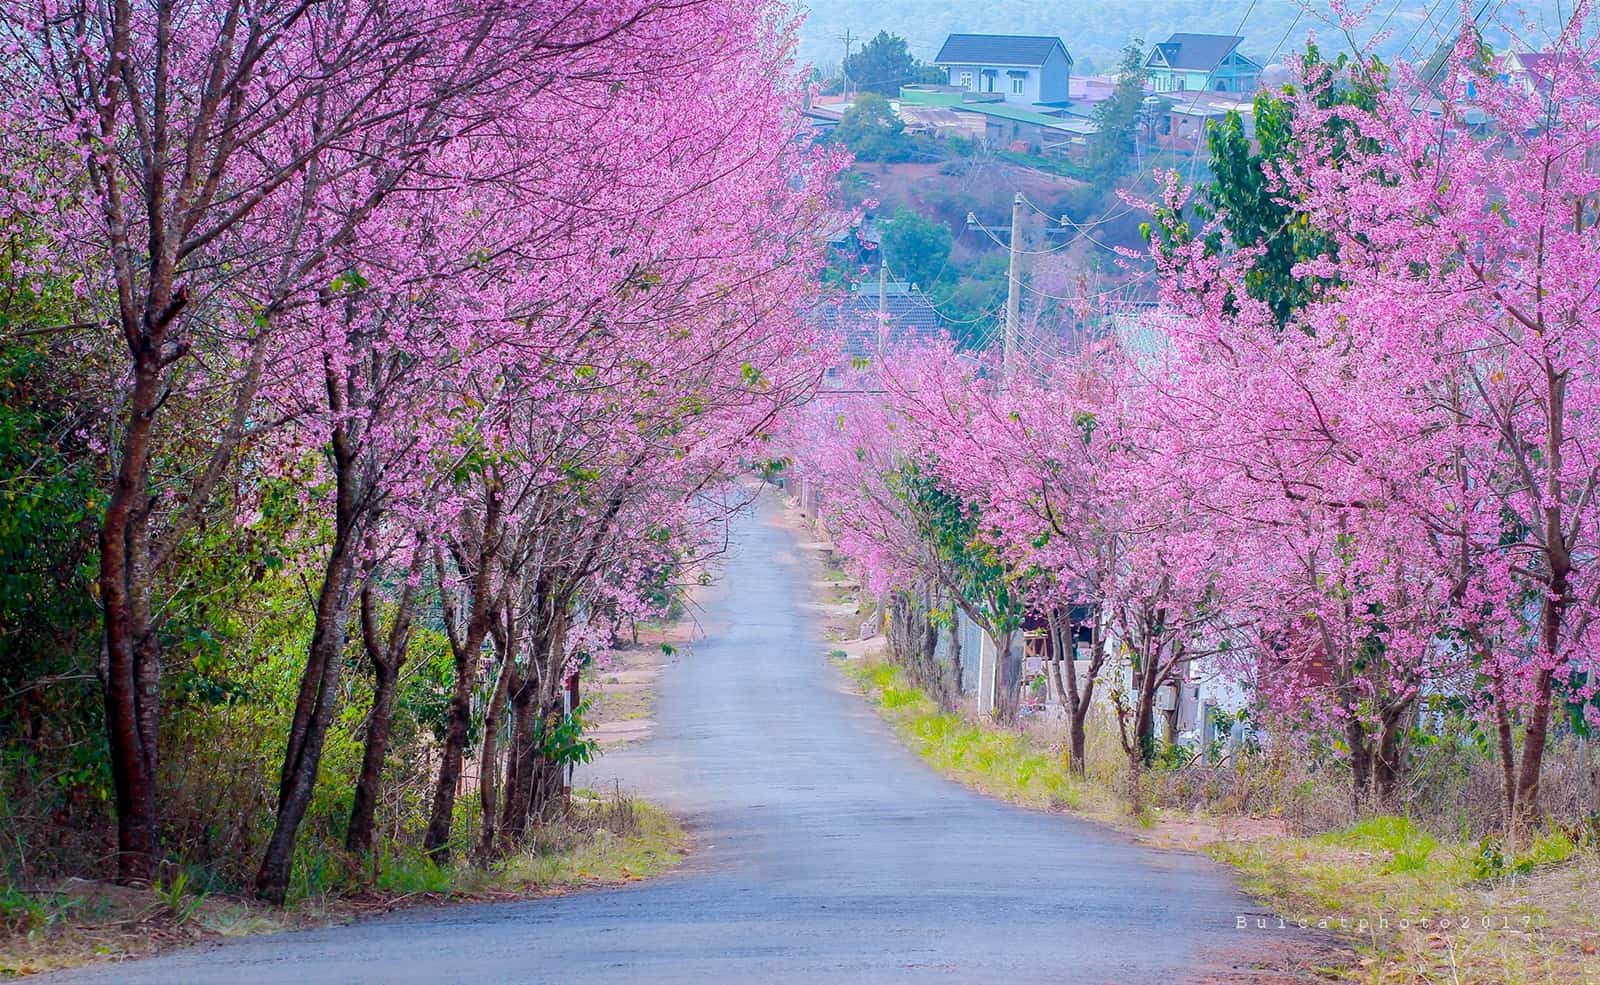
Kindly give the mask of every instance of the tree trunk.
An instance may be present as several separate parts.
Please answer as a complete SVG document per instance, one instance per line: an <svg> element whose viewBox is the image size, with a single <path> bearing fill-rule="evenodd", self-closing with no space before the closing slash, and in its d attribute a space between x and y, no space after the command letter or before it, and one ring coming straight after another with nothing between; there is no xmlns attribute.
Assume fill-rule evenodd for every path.
<svg viewBox="0 0 1600 985"><path fill-rule="evenodd" d="M442 865L448 861L456 793L461 774L471 715L471 692L476 680L477 661L476 654L482 643L481 637L476 640L478 647L464 648L454 654L454 684L449 705L446 733L430 818L424 839L424 850L435 863ZM474 639L469 635L469 644Z"/></svg>
<svg viewBox="0 0 1600 985"><path fill-rule="evenodd" d="M535 754L528 815L531 820L542 822L553 819L565 806L564 790L565 786L565 765ZM560 721L563 711L558 701L546 704L541 719L546 724Z"/></svg>
<svg viewBox="0 0 1600 985"><path fill-rule="evenodd" d="M364 586L361 595L363 645L374 673L374 699L367 726L361 771L356 786L346 841L346 849L359 856L371 850L376 807L381 789L382 772L392 725L394 703L400 669L404 663L415 609L414 567L402 592L387 641L380 641L378 617L371 582Z"/></svg>
<svg viewBox="0 0 1600 985"><path fill-rule="evenodd" d="M1562 514L1563 493L1562 482L1567 371L1557 372L1547 362L1545 366L1547 394L1544 410L1546 417L1543 536L1542 541L1548 578L1541 616L1540 648L1544 664L1535 677L1534 700L1525 731L1510 836L1515 840L1529 836L1538 822L1542 761L1548 738L1552 708L1554 677L1552 667L1561 649L1561 635L1571 587L1572 558ZM1583 232L1583 205L1580 201L1576 214L1577 231Z"/></svg>
<svg viewBox="0 0 1600 985"><path fill-rule="evenodd" d="M1352 775L1352 803L1355 810L1359 812L1366 800L1371 788L1371 765L1372 755L1365 726L1352 712L1346 722L1346 740L1350 752Z"/></svg>
<svg viewBox="0 0 1600 985"><path fill-rule="evenodd" d="M1539 821L1539 802L1542 759L1548 736L1553 688L1553 673L1547 669L1539 671L1535 679L1535 703L1531 709L1525 733L1521 760L1519 766L1513 810L1513 834L1519 839L1532 831Z"/></svg>
<svg viewBox="0 0 1600 985"><path fill-rule="evenodd" d="M346 849L355 855L363 855L371 851L376 805L380 795L382 773L392 721L394 701L399 667L374 665L374 699L367 726L362 765L355 789L352 810L346 838Z"/></svg>
<svg viewBox="0 0 1600 985"><path fill-rule="evenodd" d="M1141 766L1150 766L1154 763L1156 750L1154 731L1154 706L1155 694L1160 685L1156 669L1152 667L1141 676L1136 708L1134 728L1135 748Z"/></svg>
<svg viewBox="0 0 1600 985"><path fill-rule="evenodd" d="M330 550L316 604L313 634L290 727L280 779L278 817L257 875L257 895L278 906L284 903L298 830L315 791L326 734L335 715L361 540L359 530L377 507L362 493L371 487L371 477L361 475L359 439L354 422L341 421L332 428L328 448L335 475L334 540ZM329 408L339 412L349 407L346 381L325 363Z"/></svg>
<svg viewBox="0 0 1600 985"><path fill-rule="evenodd" d="M1018 691L1021 673L1021 660L1010 652L1014 631L1007 630L991 636L995 649L994 716L998 721L1009 724L1017 722L1020 701Z"/></svg>
<svg viewBox="0 0 1600 985"><path fill-rule="evenodd" d="M937 657L939 628L932 615L933 600L926 588L919 597L908 591L895 591L887 605L888 641L891 658L905 670L912 683L923 690L944 710L952 710L960 691L959 675L952 681L951 668L940 664Z"/></svg>
<svg viewBox="0 0 1600 985"><path fill-rule="evenodd" d="M963 693L963 660L959 633L953 632L953 626L950 635L950 673L952 681L952 709L960 703Z"/></svg>
<svg viewBox="0 0 1600 985"><path fill-rule="evenodd" d="M1404 775L1403 742L1414 705L1413 701L1405 700L1385 714L1374 752L1372 766L1373 789L1378 802L1385 811L1393 807L1401 779Z"/></svg>
<svg viewBox="0 0 1600 985"><path fill-rule="evenodd" d="M160 651L152 619L148 529L148 475L153 419L161 399L161 371L156 352L135 352L135 381L119 465L101 528L99 580L104 626L106 724L116 798L118 825L117 879L124 884L148 885L155 877L159 843L157 793Z"/></svg>
<svg viewBox="0 0 1600 985"><path fill-rule="evenodd" d="M496 840L497 824L498 737L501 720L504 716L508 693L515 675L515 638L509 630L497 629L494 634L496 647L500 654L500 666L494 689L485 713L480 755L479 790L481 825L478 853L480 859L486 861L491 857Z"/></svg>
<svg viewBox="0 0 1600 985"><path fill-rule="evenodd" d="M550 818L557 803L564 808L564 765L547 759L543 753L545 731L560 724L564 714L563 702L565 683L567 613L564 604L556 602L555 592L546 592L553 607L546 633L541 638L541 647L533 657L539 662L535 692L535 707L538 717L529 723L534 727L529 739L525 793L527 797L525 818L538 821Z"/></svg>
<svg viewBox="0 0 1600 985"><path fill-rule="evenodd" d="M1511 722L1506 702L1498 693L1495 699L1495 714L1499 755L1501 765L1504 803L1505 809L1505 823L1508 828L1514 823L1515 808L1517 791L1516 776L1515 749Z"/></svg>
<svg viewBox="0 0 1600 985"><path fill-rule="evenodd" d="M347 633L356 551L350 523L340 522L317 601L314 633L291 726L281 775L277 821L256 877L257 895L276 905L284 903L298 828L310 804L318 777L322 748L335 712Z"/></svg>
<svg viewBox="0 0 1600 985"><path fill-rule="evenodd" d="M499 598L493 594L494 567L499 549L500 503L496 481L490 478L486 490L486 507L474 549L476 565L471 587L470 613L464 633L457 631L453 608L446 608L445 620L453 656L453 685L440 768L436 783L429 823L424 836L424 850L437 865L448 862L456 793L460 778L471 714L471 698L483 643L488 636ZM440 555L436 560L442 587L445 582L443 559ZM456 564L466 572L465 558L458 555Z"/></svg>
<svg viewBox="0 0 1600 985"><path fill-rule="evenodd" d="M342 670L354 563L349 536L341 534L334 544L317 601L317 622L301 684L301 695L295 709L278 789L278 818L256 877L256 895L279 906L288 887L296 837L317 784L318 769L322 768L322 749L338 702L339 674Z"/></svg>
<svg viewBox="0 0 1600 985"><path fill-rule="evenodd" d="M1092 703L1098 672L1103 661L1098 627L1092 628L1092 651L1089 668L1080 689L1070 623L1064 626L1057 610L1049 616L1057 685L1065 705L1069 724L1069 769L1075 776L1086 777L1086 722ZM1065 680L1060 680L1064 670Z"/></svg>
<svg viewBox="0 0 1600 985"><path fill-rule="evenodd" d="M509 697L512 708L512 730L506 765L506 779L499 837L502 852L508 852L522 841L531 799L535 751L534 747L536 704L536 690L531 680L521 678L510 690Z"/></svg>
<svg viewBox="0 0 1600 985"><path fill-rule="evenodd" d="M1548 738L1553 698L1554 672L1547 667L1540 670L1535 678L1534 701L1526 728L1513 808L1512 835L1517 838L1527 836L1539 822L1539 803L1542 760ZM1560 636L1568 595L1569 564L1564 551L1551 559L1553 573L1542 615L1541 648L1547 661L1553 660L1560 647ZM1563 534L1558 522L1551 522L1558 539Z"/></svg>

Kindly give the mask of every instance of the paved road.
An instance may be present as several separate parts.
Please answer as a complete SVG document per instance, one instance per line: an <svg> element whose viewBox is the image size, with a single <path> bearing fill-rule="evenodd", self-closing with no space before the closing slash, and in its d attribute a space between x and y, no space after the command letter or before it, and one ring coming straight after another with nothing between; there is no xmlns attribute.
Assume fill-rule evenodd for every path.
<svg viewBox="0 0 1600 985"><path fill-rule="evenodd" d="M326 983L725 983L729 985L916 982L1165 985L1194 978L1242 982L1215 955L1237 948L1235 915L1253 911L1217 868L1193 856L1147 850L1088 824L1013 808L981 797L935 775L899 745L861 699L845 693L802 598L816 572L768 501L738 528L722 586L705 607L709 636L666 672L660 691L657 735L635 751L606 756L605 768L684 816L697 835L698 851L673 875L628 887L540 901L410 911L348 927L248 939L60 978L64 982L322 985Z"/></svg>

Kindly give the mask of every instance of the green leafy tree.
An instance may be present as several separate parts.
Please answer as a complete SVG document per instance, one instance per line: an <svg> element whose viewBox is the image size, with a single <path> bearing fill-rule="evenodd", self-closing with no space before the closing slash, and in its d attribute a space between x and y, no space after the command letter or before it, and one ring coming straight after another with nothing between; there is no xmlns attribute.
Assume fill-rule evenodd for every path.
<svg viewBox="0 0 1600 985"><path fill-rule="evenodd" d="M110 790L96 674L96 608L91 587L96 564L95 520L104 498L97 495L102 460L93 447L94 416L90 402L82 400L83 378L98 369L73 312L74 286L69 279L33 270L34 252L44 245L35 228L14 215L0 220L0 694L7 696L0 704L0 831L21 832L27 816L50 817L63 842L103 817L103 803ZM0 878L26 875L37 861L37 843L27 852L23 834L0 839ZM0 177L0 199L9 195L7 178Z"/></svg>
<svg viewBox="0 0 1600 985"><path fill-rule="evenodd" d="M1213 181L1199 189L1194 212L1199 225L1219 220L1220 230L1213 233L1207 247L1215 252L1225 248L1224 237L1235 247L1261 248L1264 252L1245 276L1245 288L1250 297L1268 304L1281 324L1332 284L1327 279L1294 276L1295 264L1324 255L1336 259L1337 249L1328 235L1310 225L1271 186L1270 173L1293 173L1299 168L1304 150L1293 134L1294 107L1283 93L1261 92L1254 101L1254 142L1250 138L1240 114L1231 112L1208 127L1208 143ZM1341 104L1371 109L1386 80L1385 66L1376 61L1358 62L1341 53L1335 61L1324 62L1314 44L1307 49L1307 76L1321 81L1340 79L1339 85L1318 85L1318 103L1326 109ZM1155 230L1167 244L1187 242L1196 228L1185 217L1158 211ZM1334 131L1333 154L1341 154L1340 134Z"/></svg>
<svg viewBox="0 0 1600 985"><path fill-rule="evenodd" d="M926 218L910 209L900 208L881 227L881 247L885 259L893 276L916 284L926 292L952 273L949 262L953 239L949 225Z"/></svg>
<svg viewBox="0 0 1600 985"><path fill-rule="evenodd" d="M909 461L890 477L891 487L919 528L922 540L933 554L931 567L962 611L988 635L998 654L992 686L995 697L994 715L1005 722L1016 719L1022 661L1012 653L1012 640L1022 628L1025 614L1019 573L1005 563L987 538L980 508L941 487L930 470Z"/></svg>
<svg viewBox="0 0 1600 985"><path fill-rule="evenodd" d="M905 38L881 31L858 51L845 59L843 68L850 87L853 91L878 93L891 96L898 93L902 85L913 83L945 82L944 72L936 67L923 64L910 54Z"/></svg>
<svg viewBox="0 0 1600 985"><path fill-rule="evenodd" d="M980 256L976 261L960 269L957 276L949 276L934 285L930 293L946 329L959 344L972 349L979 349L993 338L992 329L1003 308L1009 284L1006 254L999 251L991 251Z"/></svg>
<svg viewBox="0 0 1600 985"><path fill-rule="evenodd" d="M887 99L876 93L861 93L843 114L840 122L833 135L833 139L844 144L858 159L882 162L904 161L911 155L912 147L904 132L904 125L895 114Z"/></svg>
<svg viewBox="0 0 1600 985"><path fill-rule="evenodd" d="M1087 165L1096 184L1109 185L1129 170L1134 158L1134 143L1141 117L1145 95L1144 53L1142 39L1134 39L1124 48L1117 72L1117 85L1111 97L1095 106L1092 119L1098 130L1089 137Z"/></svg>

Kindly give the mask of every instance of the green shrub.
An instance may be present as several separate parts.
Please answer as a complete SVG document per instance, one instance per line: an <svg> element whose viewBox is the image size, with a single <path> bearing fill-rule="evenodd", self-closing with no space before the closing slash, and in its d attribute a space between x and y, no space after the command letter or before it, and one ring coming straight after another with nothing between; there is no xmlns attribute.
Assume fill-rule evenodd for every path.
<svg viewBox="0 0 1600 985"><path fill-rule="evenodd" d="M47 923L50 913L50 908L43 899L10 886L0 886L0 927L11 933L26 933Z"/></svg>
<svg viewBox="0 0 1600 985"><path fill-rule="evenodd" d="M390 856L378 873L375 886L379 891L407 894L431 892L436 893L448 892L451 888L452 878L451 872L440 867L420 851L407 849Z"/></svg>
<svg viewBox="0 0 1600 985"><path fill-rule="evenodd" d="M915 706L922 703L926 700L922 694L916 690L893 687L886 687L879 698L884 708L895 709Z"/></svg>
<svg viewBox="0 0 1600 985"><path fill-rule="evenodd" d="M1381 815L1358 821L1340 830L1322 837L1326 843L1362 851L1389 854L1390 860L1385 872L1416 872L1425 869L1430 858L1439 847L1437 838L1420 829L1408 818L1390 815Z"/></svg>

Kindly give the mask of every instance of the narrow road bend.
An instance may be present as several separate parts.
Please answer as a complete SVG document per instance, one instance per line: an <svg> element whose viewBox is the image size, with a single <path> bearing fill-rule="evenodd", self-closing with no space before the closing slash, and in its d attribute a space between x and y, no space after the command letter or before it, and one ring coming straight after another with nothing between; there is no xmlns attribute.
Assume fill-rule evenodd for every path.
<svg viewBox="0 0 1600 985"><path fill-rule="evenodd" d="M608 784L611 776L681 815L696 835L696 851L677 872L627 887L534 901L418 909L338 928L248 938L60 976L51 981L167 985L301 985L491 983L706 983L796 985L925 982L1132 985L1256 980L1229 970L1241 943L1235 917L1257 911L1216 866L1196 856L1150 850L1086 822L1016 808L979 796L931 772L901 745L862 700L846 692L805 603L816 568L781 522L770 497L737 526L726 568L701 617L708 634L662 675L653 739L603 758L588 782Z"/></svg>

